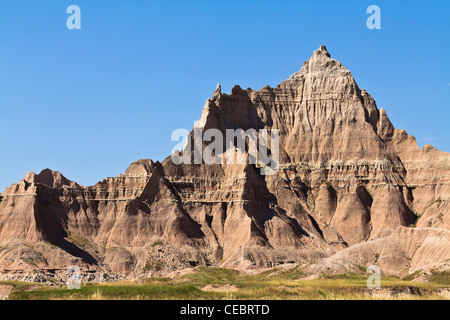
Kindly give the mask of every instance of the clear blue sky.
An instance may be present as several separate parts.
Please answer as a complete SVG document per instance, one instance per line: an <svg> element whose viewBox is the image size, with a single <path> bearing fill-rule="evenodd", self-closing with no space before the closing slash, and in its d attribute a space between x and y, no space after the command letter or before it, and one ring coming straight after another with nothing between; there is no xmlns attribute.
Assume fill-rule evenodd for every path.
<svg viewBox="0 0 450 320"><path fill-rule="evenodd" d="M325 44L333 57L343 63L353 74L360 87L366 89L387 112L394 125L414 135L422 146L428 143L444 151L450 151L449 119L450 115L450 1L183 1L19 0L1 0L0 5L0 189L20 180L28 170L38 172L47 167L61 172L68 178L89 186L104 178L124 172L132 161L143 158L161 160L168 156L176 143L170 141L171 132L177 128L192 128L194 121L199 119L204 103L220 81L224 92L229 92L234 84L258 89L267 84L274 86L296 72L321 44ZM71 3L81 7L81 30L67 30L66 25L66 9ZM368 30L366 9L371 3L381 7L382 30Z"/></svg>

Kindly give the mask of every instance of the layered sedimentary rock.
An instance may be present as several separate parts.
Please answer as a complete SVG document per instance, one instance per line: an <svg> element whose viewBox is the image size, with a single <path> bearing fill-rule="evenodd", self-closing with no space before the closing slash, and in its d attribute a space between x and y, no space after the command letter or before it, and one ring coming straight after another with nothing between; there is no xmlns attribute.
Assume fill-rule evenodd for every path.
<svg viewBox="0 0 450 320"><path fill-rule="evenodd" d="M370 241L357 244L339 252L328 258L324 259L317 263L306 267L305 271L313 274L330 273L346 273L350 272L357 273L361 267L374 265L378 266L383 273L402 277L411 274L419 274L424 271L429 271L438 272L450 269L450 252L449 248L450 236L450 231L446 229L432 228L412 228L400 227L389 236Z"/></svg>
<svg viewBox="0 0 450 320"><path fill-rule="evenodd" d="M176 164L170 156L161 163L148 160L137 160L119 177L105 179L94 186L84 187L63 177L60 173L47 170L38 175L30 172L22 181L7 188L0 196L0 271L9 276L27 275L31 272L60 275L71 264L79 265L85 273L93 279L147 276L197 265L218 265L232 267L269 267L284 263L323 259L331 256L345 258L347 250L373 241L384 243L400 232L420 227L420 236L443 234L441 229L450 229L450 155L428 146L420 150L413 136L394 128L383 109L378 109L374 100L364 89L360 90L350 71L332 57L322 45L297 73L273 88L267 86L257 91L234 86L230 94L221 93L220 85L207 101L195 130L217 129L225 135L227 129L279 130L279 160L276 175L261 175L263 168L257 164L194 163ZM417 259L441 262L430 250L420 255ZM446 235L439 245L450 252L450 244ZM193 151L186 147L181 154L189 154Z"/></svg>

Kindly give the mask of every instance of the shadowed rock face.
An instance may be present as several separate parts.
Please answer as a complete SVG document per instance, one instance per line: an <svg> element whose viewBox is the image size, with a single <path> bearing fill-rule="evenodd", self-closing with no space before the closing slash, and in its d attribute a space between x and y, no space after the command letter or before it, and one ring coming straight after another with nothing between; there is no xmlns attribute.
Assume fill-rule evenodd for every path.
<svg viewBox="0 0 450 320"><path fill-rule="evenodd" d="M279 264L331 257L347 258L343 253L352 248L368 248L361 245L376 239L389 239L389 247L397 246L398 228L419 226L421 231L407 233L412 244L441 228L450 229L450 155L428 146L419 149L413 136L394 128L383 109L378 109L373 98L364 90L360 90L350 71L332 57L322 45L298 72L275 88L265 87L256 91L235 86L229 95L222 93L219 85L211 98L207 100L197 127L203 130L214 128L224 132L228 129L278 129L280 133L280 153L279 170L275 175L261 176L259 167L251 164L234 165L230 164L174 164L170 156L161 163L148 160L135 161L120 177L108 178L90 187L83 187L48 169L38 174L28 173L22 181L7 188L0 196L0 270L10 278L43 271L60 276L69 265L76 264L85 272L106 277L139 277L200 265L218 265L232 267L269 267ZM418 264L434 251L424 252L413 263ZM450 250L447 234L438 244ZM395 261L394 250L390 250L391 258ZM401 243L403 252L409 243ZM383 261L391 261L387 252Z"/></svg>

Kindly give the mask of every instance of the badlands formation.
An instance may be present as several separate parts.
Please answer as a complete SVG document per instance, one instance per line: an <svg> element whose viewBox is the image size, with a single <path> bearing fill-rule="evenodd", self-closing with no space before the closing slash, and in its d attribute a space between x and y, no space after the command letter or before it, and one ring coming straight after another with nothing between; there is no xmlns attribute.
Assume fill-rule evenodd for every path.
<svg viewBox="0 0 450 320"><path fill-rule="evenodd" d="M299 262L310 274L356 272L361 266L378 265L384 274L403 276L450 269L450 155L427 145L420 149L413 136L393 126L383 108L379 109L369 93L359 88L349 70L332 58L325 47L321 46L300 70L274 88L266 86L256 91L235 86L229 94L222 93L219 85L205 105L199 125L203 130L215 128L225 133L225 129L279 129L279 171L273 175L260 175L261 167L253 164L175 164L170 156L161 163L147 159L136 161L120 176L103 180L91 187L84 187L67 179L60 173L46 169L39 174L27 173L23 180L7 188L0 196L0 279L15 279L35 281L62 280L69 265L80 266L85 281L101 281L162 275L199 265L217 266L244 269L260 269Z"/></svg>

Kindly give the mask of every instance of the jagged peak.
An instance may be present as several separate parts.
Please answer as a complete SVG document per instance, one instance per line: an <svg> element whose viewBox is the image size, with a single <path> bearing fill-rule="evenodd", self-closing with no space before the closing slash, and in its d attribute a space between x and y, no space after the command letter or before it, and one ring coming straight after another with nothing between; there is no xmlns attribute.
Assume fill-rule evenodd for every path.
<svg viewBox="0 0 450 320"><path fill-rule="evenodd" d="M221 92L221 87L220 83L217 83L217 85L212 97L220 96Z"/></svg>
<svg viewBox="0 0 450 320"><path fill-rule="evenodd" d="M315 56L319 56L324 55L329 58L331 58L331 56L327 49L325 45L321 45L318 50L314 51L313 56L313 57Z"/></svg>
<svg viewBox="0 0 450 320"><path fill-rule="evenodd" d="M300 71L297 72L290 77L290 79L295 79L302 78L308 75L325 75L323 74L332 75L341 75L346 76L351 75L351 72L344 67L340 62L331 58L331 55L328 51L325 45L321 45L313 54L307 61L305 61Z"/></svg>
<svg viewBox="0 0 450 320"><path fill-rule="evenodd" d="M68 179L58 171L54 171L48 168L43 170L38 174L34 172L28 172L23 179L24 180L31 183L36 183L45 185L51 188L60 188L64 186L72 186L76 185L76 183Z"/></svg>
<svg viewBox="0 0 450 320"><path fill-rule="evenodd" d="M351 72L342 65L339 61L332 59L330 54L325 45L321 45L318 49L314 51L311 57L305 62L300 70L292 75L290 77L287 81L301 79L308 75L331 76L335 75L352 77ZM245 94L252 91L252 89L243 90L239 85L235 85L229 94L233 96ZM220 83L217 83L216 88L211 98L207 100L205 107L209 107L209 102L214 99L221 96L222 92ZM267 85L257 91L264 91L271 90L273 89ZM278 85L282 85L285 81L284 81Z"/></svg>

